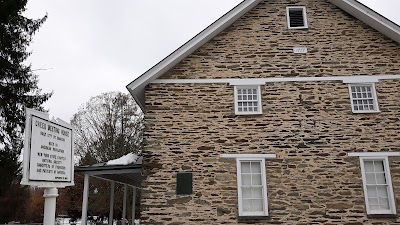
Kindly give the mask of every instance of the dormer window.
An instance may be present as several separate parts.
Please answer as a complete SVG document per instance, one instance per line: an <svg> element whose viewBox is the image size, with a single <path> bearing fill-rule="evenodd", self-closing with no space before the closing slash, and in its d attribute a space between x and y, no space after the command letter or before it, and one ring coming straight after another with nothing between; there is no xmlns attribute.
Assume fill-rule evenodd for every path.
<svg viewBox="0 0 400 225"><path fill-rule="evenodd" d="M301 29L308 28L306 13L306 8L303 6L289 6L291 7L287 7L287 14L288 28L291 29Z"/></svg>
<svg viewBox="0 0 400 225"><path fill-rule="evenodd" d="M235 86L234 90L235 104L235 114L239 115L252 114L262 114L261 95L260 86Z"/></svg>

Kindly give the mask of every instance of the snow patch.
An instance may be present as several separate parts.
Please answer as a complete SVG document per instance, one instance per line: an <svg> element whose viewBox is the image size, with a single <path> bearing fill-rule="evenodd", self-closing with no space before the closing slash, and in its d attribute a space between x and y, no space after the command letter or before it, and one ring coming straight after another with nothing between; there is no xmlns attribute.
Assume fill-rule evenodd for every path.
<svg viewBox="0 0 400 225"><path fill-rule="evenodd" d="M129 165L127 164L135 163L139 157L138 155L132 153L128 153L128 154L121 157L117 159L111 160L106 163L108 165Z"/></svg>

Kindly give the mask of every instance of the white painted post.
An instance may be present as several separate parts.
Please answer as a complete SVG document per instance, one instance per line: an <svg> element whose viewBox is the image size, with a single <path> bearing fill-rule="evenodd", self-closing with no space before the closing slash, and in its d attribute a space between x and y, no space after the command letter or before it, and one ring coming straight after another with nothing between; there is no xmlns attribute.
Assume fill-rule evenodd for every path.
<svg viewBox="0 0 400 225"><path fill-rule="evenodd" d="M122 225L125 225L126 223L125 218L126 220L126 211L127 195L127 184L124 184L124 191L123 202L123 206Z"/></svg>
<svg viewBox="0 0 400 225"><path fill-rule="evenodd" d="M133 190L132 205L132 223L130 224L134 225L135 216L135 212L136 198L136 188L134 185Z"/></svg>
<svg viewBox="0 0 400 225"><path fill-rule="evenodd" d="M114 202L114 198L115 192L114 194L115 186L115 181L112 181L111 184L111 189L110 204L109 221L109 225L113 225L113 214Z"/></svg>
<svg viewBox="0 0 400 225"><path fill-rule="evenodd" d="M43 197L45 198L44 212L44 216L43 225L54 225L55 223L56 203L56 199L59 195L58 194L58 189L56 188L45 188Z"/></svg>
<svg viewBox="0 0 400 225"><path fill-rule="evenodd" d="M86 225L87 223L87 216L88 204L89 186L89 174L84 174L84 188L83 193L82 210L81 225Z"/></svg>

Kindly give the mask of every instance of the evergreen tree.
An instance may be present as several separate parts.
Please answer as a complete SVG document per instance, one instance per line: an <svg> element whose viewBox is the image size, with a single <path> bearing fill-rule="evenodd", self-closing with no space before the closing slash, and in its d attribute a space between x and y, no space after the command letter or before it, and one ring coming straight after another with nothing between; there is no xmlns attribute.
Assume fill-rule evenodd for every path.
<svg viewBox="0 0 400 225"><path fill-rule="evenodd" d="M22 142L22 133L24 128L25 112L25 107L43 110L41 106L51 95L47 93L42 94L38 86L38 80L36 75L32 71L30 65L25 65L24 62L31 53L26 50L33 36L48 16L35 20L27 18L22 15L26 8L27 0L0 0L0 199L5 194L12 183L16 181L20 166L17 160L23 145ZM8 207L0 204L0 212L2 207Z"/></svg>

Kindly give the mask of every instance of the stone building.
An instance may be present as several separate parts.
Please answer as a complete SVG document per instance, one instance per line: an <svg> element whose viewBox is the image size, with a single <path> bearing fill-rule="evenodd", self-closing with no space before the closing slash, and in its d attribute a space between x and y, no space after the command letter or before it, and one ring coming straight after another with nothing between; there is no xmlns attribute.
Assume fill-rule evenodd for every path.
<svg viewBox="0 0 400 225"><path fill-rule="evenodd" d="M144 224L343 224L349 225L366 224L400 224L400 108L400 27L355 0L245 0L155 66L131 83L127 87L145 113L145 135L144 176L141 204L141 219Z"/></svg>

